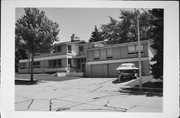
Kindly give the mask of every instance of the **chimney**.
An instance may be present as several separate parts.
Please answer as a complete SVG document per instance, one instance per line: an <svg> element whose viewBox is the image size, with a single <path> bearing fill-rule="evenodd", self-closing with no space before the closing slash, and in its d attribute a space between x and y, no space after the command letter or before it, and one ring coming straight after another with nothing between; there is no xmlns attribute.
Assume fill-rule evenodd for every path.
<svg viewBox="0 0 180 118"><path fill-rule="evenodd" d="M75 36L75 34L72 34L71 38L71 42L74 42Z"/></svg>

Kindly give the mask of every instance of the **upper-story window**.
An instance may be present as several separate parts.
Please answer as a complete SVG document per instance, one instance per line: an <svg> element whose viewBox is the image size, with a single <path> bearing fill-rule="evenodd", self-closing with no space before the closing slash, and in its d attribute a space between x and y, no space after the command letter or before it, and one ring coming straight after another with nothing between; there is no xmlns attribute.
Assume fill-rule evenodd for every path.
<svg viewBox="0 0 180 118"><path fill-rule="evenodd" d="M137 57L138 55L137 56L138 52L138 46L136 45L137 46L133 45L132 46L128 46L128 53L129 57ZM140 45L140 51L142 55L143 52L143 45Z"/></svg>
<svg viewBox="0 0 180 118"><path fill-rule="evenodd" d="M61 50L62 46L57 46L56 48L56 52L61 52Z"/></svg>
<svg viewBox="0 0 180 118"><path fill-rule="evenodd" d="M71 53L72 51L72 46L70 45L68 45L68 53Z"/></svg>
<svg viewBox="0 0 180 118"><path fill-rule="evenodd" d="M143 53L143 45L140 45L140 52ZM138 46L136 44L136 51L138 54Z"/></svg>
<svg viewBox="0 0 180 118"><path fill-rule="evenodd" d="M84 48L83 50L83 46L79 46L79 52L83 52Z"/></svg>
<svg viewBox="0 0 180 118"><path fill-rule="evenodd" d="M136 52L135 45L131 45L133 46L128 46L128 54L136 54Z"/></svg>
<svg viewBox="0 0 180 118"><path fill-rule="evenodd" d="M106 58L112 58L113 56L113 48L107 48L107 54Z"/></svg>
<svg viewBox="0 0 180 118"><path fill-rule="evenodd" d="M96 49L98 50L94 50L94 59L99 59L100 55L100 50Z"/></svg>

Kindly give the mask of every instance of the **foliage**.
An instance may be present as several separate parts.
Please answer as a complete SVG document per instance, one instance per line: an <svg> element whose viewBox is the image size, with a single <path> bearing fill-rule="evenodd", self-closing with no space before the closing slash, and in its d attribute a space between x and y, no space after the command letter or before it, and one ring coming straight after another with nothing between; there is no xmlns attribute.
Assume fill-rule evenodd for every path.
<svg viewBox="0 0 180 118"><path fill-rule="evenodd" d="M18 72L19 64L19 60L23 59L27 59L28 57L28 56L25 50L21 49L16 49L15 52L15 72Z"/></svg>
<svg viewBox="0 0 180 118"><path fill-rule="evenodd" d="M46 16L44 11L39 11L39 9L35 8L26 8L24 9L25 13L24 16L23 16L16 21L15 33L15 37L17 49L22 49L26 51L26 53L32 54L31 55L32 59L31 66L31 75L33 75L33 67L34 56L36 53L43 52L49 52L52 47L54 41L57 41L57 36L59 32L59 25L55 22L52 21ZM33 79L33 78L34 77L30 78Z"/></svg>
<svg viewBox="0 0 180 118"><path fill-rule="evenodd" d="M108 42L112 44L117 43L123 43L128 42L137 41L137 11L132 11L120 10L120 20L118 21L110 17L110 23L101 26L101 27L103 38L108 40ZM140 39L142 40L146 40L148 39L148 35L147 32L149 29L150 28L148 20L151 18L146 12L150 12L148 11L147 11L139 14L140 30Z"/></svg>
<svg viewBox="0 0 180 118"><path fill-rule="evenodd" d="M150 22L150 23L152 26L150 30L149 29L150 35L150 37L153 41L153 45L151 47L156 50L156 53L152 59L152 61L155 61L156 63L152 65L151 66L152 74L155 78L159 78L163 76L163 23L164 25L163 20L163 9L153 9L151 12L152 16L154 17Z"/></svg>
<svg viewBox="0 0 180 118"><path fill-rule="evenodd" d="M43 11L40 12L38 9L34 8L25 8L25 15L19 19L18 20L17 19L15 32L16 36L16 40L17 40L21 43L21 47L26 49L27 51L31 53L46 52L51 48L54 41L57 41L57 36L59 32L59 26L57 23L50 20L45 16L45 12Z"/></svg>
<svg viewBox="0 0 180 118"><path fill-rule="evenodd" d="M103 36L102 38L101 34L97 28L97 26L95 26L95 28L91 35L90 40L89 38L89 42L94 42L103 40Z"/></svg>

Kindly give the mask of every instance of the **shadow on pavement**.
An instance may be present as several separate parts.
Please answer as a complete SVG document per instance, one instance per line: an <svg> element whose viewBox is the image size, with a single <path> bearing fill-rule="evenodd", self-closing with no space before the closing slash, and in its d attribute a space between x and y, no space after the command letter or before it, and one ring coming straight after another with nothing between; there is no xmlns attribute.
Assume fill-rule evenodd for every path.
<svg viewBox="0 0 180 118"><path fill-rule="evenodd" d="M146 95L147 97L151 97L155 96L162 97L163 95L163 90L158 88L159 89L155 88L147 88L143 87L142 89L138 87L132 87L128 88L121 88L120 92L127 93L129 93L131 95Z"/></svg>
<svg viewBox="0 0 180 118"><path fill-rule="evenodd" d="M15 80L15 85L33 85L37 84L37 81L33 81L33 82L25 80Z"/></svg>
<svg viewBox="0 0 180 118"><path fill-rule="evenodd" d="M129 81L133 79L135 79L135 77L127 77L129 78L124 78L120 81L122 82L119 82L119 78L115 79L117 80L112 81L113 84L116 84L125 82Z"/></svg>
<svg viewBox="0 0 180 118"><path fill-rule="evenodd" d="M164 95L161 93L157 93L147 92L133 91L129 91L131 92L127 92L131 95L146 95L148 97L154 97L152 96L162 97Z"/></svg>

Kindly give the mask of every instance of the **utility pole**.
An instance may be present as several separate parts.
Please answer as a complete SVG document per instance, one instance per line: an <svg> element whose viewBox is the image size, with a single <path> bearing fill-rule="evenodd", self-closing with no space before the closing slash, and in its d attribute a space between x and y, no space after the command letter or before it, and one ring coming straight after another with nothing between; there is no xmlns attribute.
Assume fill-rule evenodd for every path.
<svg viewBox="0 0 180 118"><path fill-rule="evenodd" d="M139 83L141 89L142 87L142 77L141 64L141 53L140 44L141 46L140 41L140 35L139 22L139 12L140 11L136 10L137 14L137 29L138 43L138 56L139 60L138 58L139 62Z"/></svg>

